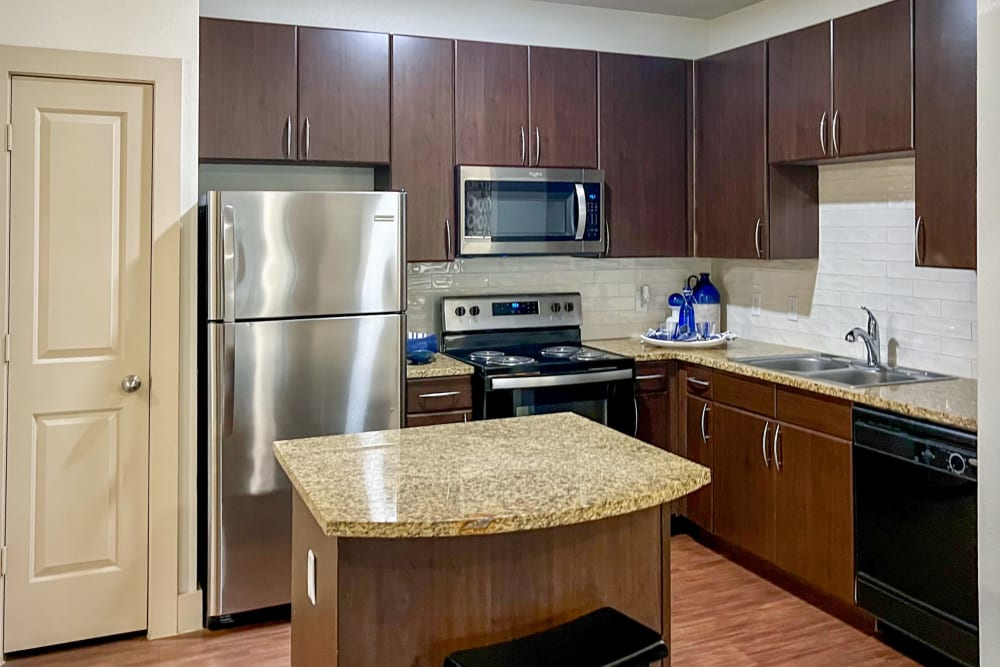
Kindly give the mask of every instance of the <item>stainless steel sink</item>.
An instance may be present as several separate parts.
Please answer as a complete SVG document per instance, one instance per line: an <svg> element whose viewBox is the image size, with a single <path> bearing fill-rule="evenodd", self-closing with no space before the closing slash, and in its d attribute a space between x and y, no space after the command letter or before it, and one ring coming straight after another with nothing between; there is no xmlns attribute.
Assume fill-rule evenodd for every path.
<svg viewBox="0 0 1000 667"><path fill-rule="evenodd" d="M822 354L798 354L792 355L738 359L743 363L760 368L777 371L808 378L814 380L833 383L855 388L871 387L952 379L950 376L913 369L902 368L868 367L863 362L848 358Z"/></svg>

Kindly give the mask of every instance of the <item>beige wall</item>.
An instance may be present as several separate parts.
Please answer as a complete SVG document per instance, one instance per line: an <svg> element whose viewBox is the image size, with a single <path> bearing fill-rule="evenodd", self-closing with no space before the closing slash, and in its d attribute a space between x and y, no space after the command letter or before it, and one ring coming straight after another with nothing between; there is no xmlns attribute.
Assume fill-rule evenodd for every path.
<svg viewBox="0 0 1000 667"><path fill-rule="evenodd" d="M1000 394L1000 332L1000 266L995 259L1000 248L1000 170L1000 130L995 120L1000 114L1000 24L1000 2L996 0L979 0L979 40L978 181L979 238L980 345L979 440L987 444L979 451L979 552L981 665L1000 665L1000 452L993 445L1000 437L1000 402L997 398Z"/></svg>

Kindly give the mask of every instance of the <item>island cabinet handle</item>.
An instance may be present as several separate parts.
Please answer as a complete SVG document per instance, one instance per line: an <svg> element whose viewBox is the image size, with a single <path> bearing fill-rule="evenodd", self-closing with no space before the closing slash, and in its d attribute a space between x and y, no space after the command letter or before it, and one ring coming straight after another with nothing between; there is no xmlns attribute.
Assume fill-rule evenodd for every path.
<svg viewBox="0 0 1000 667"><path fill-rule="evenodd" d="M781 429L781 425L776 423L773 439L773 457L776 467L779 472L782 470L782 463L779 454L779 441Z"/></svg>
<svg viewBox="0 0 1000 667"><path fill-rule="evenodd" d="M711 409L708 403L704 403L701 416L701 433L704 444L707 445L709 440L710 440L710 436L707 432L707 426L706 424L707 416Z"/></svg>
<svg viewBox="0 0 1000 667"><path fill-rule="evenodd" d="M770 463L768 458L767 449L767 444L768 434L770 427L769 422L765 422L761 441L763 458L765 463L766 467L770 468Z"/></svg>
<svg viewBox="0 0 1000 667"><path fill-rule="evenodd" d="M643 381L650 380L663 379L666 377L665 374L652 374L650 375L646 375L636 376L636 381Z"/></svg>
<svg viewBox="0 0 1000 667"><path fill-rule="evenodd" d="M418 395L418 398L424 399L437 398L442 398L455 396L459 396L463 392L457 391L448 391L444 392L438 392L423 394Z"/></svg>
<svg viewBox="0 0 1000 667"><path fill-rule="evenodd" d="M697 387L706 388L710 387L710 382L698 379L698 378L689 377L687 380L688 383Z"/></svg>

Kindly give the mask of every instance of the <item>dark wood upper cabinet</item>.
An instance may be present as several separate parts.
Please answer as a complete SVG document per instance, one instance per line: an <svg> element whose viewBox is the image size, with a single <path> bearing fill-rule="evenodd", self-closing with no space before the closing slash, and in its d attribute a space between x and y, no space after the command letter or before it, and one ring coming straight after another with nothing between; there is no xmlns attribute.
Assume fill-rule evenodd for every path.
<svg viewBox="0 0 1000 667"><path fill-rule="evenodd" d="M391 189L407 191L407 261L447 261L454 257L454 91L454 41L420 37L392 36L392 120Z"/></svg>
<svg viewBox="0 0 1000 667"><path fill-rule="evenodd" d="M696 199L696 254L701 257L748 258L768 258L767 75L767 44L761 42L699 60L695 65L697 98L695 178Z"/></svg>
<svg viewBox="0 0 1000 667"><path fill-rule="evenodd" d="M641 56L601 53L599 57L600 85L600 166L605 171L606 185L605 215L610 231L609 257L654 257L685 256L687 252L688 222L688 122L690 61Z"/></svg>
<svg viewBox="0 0 1000 667"><path fill-rule="evenodd" d="M296 158L295 132L296 118L296 27L290 26L211 19L200 19L200 51L199 158L206 160L279 160Z"/></svg>
<svg viewBox="0 0 1000 667"><path fill-rule="evenodd" d="M922 266L975 269L977 265L977 144L976 121L977 93L977 9L975 0L915 0L914 9L915 34L915 176L916 214L919 220L916 260Z"/></svg>
<svg viewBox="0 0 1000 667"><path fill-rule="evenodd" d="M826 159L832 155L829 130L832 123L831 90L832 80L831 23L828 22L768 40L768 66L769 72L768 115L769 119L768 154L771 163Z"/></svg>
<svg viewBox="0 0 1000 667"><path fill-rule="evenodd" d="M897 0L833 21L833 76L834 122L831 128L834 153L840 157L874 155L913 150L913 56L911 0Z"/></svg>
<svg viewBox="0 0 1000 667"><path fill-rule="evenodd" d="M385 164L389 162L390 133L389 36L385 34L314 28L299 28L299 86L300 158L312 161L364 164Z"/></svg>
<svg viewBox="0 0 1000 667"><path fill-rule="evenodd" d="M598 163L597 132L597 56L596 52L538 47L530 47L530 100L529 163L534 166L559 167L596 168Z"/></svg>
<svg viewBox="0 0 1000 667"><path fill-rule="evenodd" d="M458 41L456 53L455 119L456 156L457 165L520 166L528 164L529 123L528 118L528 47L491 43Z"/></svg>

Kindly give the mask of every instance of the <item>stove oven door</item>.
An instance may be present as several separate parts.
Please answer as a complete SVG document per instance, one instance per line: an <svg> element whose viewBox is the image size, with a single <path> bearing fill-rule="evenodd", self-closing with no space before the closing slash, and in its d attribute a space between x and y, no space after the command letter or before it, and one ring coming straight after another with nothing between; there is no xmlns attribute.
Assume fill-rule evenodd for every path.
<svg viewBox="0 0 1000 667"><path fill-rule="evenodd" d="M630 435L635 434L637 416L634 391L633 372L630 368L613 370L550 376L500 377L488 379L489 386L483 398L484 418L500 418L564 412L573 412Z"/></svg>

